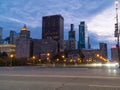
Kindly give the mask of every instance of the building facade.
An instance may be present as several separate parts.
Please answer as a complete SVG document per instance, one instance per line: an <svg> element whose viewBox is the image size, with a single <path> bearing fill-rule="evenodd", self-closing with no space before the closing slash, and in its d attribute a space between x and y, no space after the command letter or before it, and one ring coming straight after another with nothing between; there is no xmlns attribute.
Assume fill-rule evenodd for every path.
<svg viewBox="0 0 120 90"><path fill-rule="evenodd" d="M15 44L16 46L16 42L18 38L19 40L19 36L20 34L14 31L10 31L10 39L9 43L11 44Z"/></svg>
<svg viewBox="0 0 120 90"><path fill-rule="evenodd" d="M20 38L23 38L30 39L30 32L26 26L25 24L24 27L22 27L20 34Z"/></svg>
<svg viewBox="0 0 120 90"><path fill-rule="evenodd" d="M102 55L103 57L108 58L107 49L107 44L105 43L99 43L100 51L101 49Z"/></svg>
<svg viewBox="0 0 120 90"><path fill-rule="evenodd" d="M28 58L32 57L32 51L33 53L32 45L30 37L30 31L27 29L26 24L21 30L19 39L17 39L16 44L16 58Z"/></svg>
<svg viewBox="0 0 120 90"><path fill-rule="evenodd" d="M50 16L44 16L42 19L42 39L51 39L57 41L58 45L58 52L62 51L63 50L63 46L64 32L64 18L60 15L54 15Z"/></svg>
<svg viewBox="0 0 120 90"><path fill-rule="evenodd" d="M75 50L76 46L76 40L75 35L74 26L75 25L71 24L71 28L69 32L69 50Z"/></svg>
<svg viewBox="0 0 120 90"><path fill-rule="evenodd" d="M64 50L64 51L68 51L70 48L69 49L70 45L69 42L70 44L69 40L64 40L63 44Z"/></svg>
<svg viewBox="0 0 120 90"><path fill-rule="evenodd" d="M89 36L88 39L88 49L91 49L90 38Z"/></svg>
<svg viewBox="0 0 120 90"><path fill-rule="evenodd" d="M22 38L21 40L21 38L17 40L16 49L16 58L28 58L32 57L32 52L31 43L31 39L26 39Z"/></svg>
<svg viewBox="0 0 120 90"><path fill-rule="evenodd" d="M99 49L90 49L88 50L82 50L83 53L85 57L84 60L85 58L86 63L105 63L110 61L106 58L102 56L102 51Z"/></svg>
<svg viewBox="0 0 120 90"><path fill-rule="evenodd" d="M87 27L84 21L82 21L81 23L80 21L79 30L79 34L78 45L78 49L88 49L88 38Z"/></svg>
<svg viewBox="0 0 120 90"><path fill-rule="evenodd" d="M16 45L12 44L1 44L0 47L0 51L1 53L6 52L8 56L11 54L15 55L16 49Z"/></svg>
<svg viewBox="0 0 120 90"><path fill-rule="evenodd" d="M4 43L3 42L2 37L2 33L3 29L4 28L0 27L0 44Z"/></svg>
<svg viewBox="0 0 120 90"><path fill-rule="evenodd" d="M35 56L35 57L43 60L47 59L49 53L49 58L52 58L57 52L57 42L55 40L47 39L41 39L43 40L37 39L33 39L32 41L33 45L32 43L33 47L33 56Z"/></svg>
<svg viewBox="0 0 120 90"><path fill-rule="evenodd" d="M118 55L118 48L116 46L112 46L111 51L111 58L113 62L119 62Z"/></svg>

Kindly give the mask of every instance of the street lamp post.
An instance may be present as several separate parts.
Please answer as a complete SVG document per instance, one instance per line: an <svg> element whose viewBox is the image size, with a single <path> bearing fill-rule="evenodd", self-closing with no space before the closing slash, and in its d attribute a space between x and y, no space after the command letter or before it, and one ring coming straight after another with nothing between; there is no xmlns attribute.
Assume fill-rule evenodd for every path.
<svg viewBox="0 0 120 90"><path fill-rule="evenodd" d="M50 60L50 53L47 53L47 63L48 63L52 62Z"/></svg>
<svg viewBox="0 0 120 90"><path fill-rule="evenodd" d="M116 12L116 18L115 31L115 37L117 37L117 45L116 45L118 52L118 57L119 67L120 69L120 55L119 42L119 33L120 35L119 27L118 22L119 24L118 19L118 0L115 0Z"/></svg>
<svg viewBox="0 0 120 90"><path fill-rule="evenodd" d="M13 54L10 54L10 66L12 66L12 60L14 56Z"/></svg>
<svg viewBox="0 0 120 90"><path fill-rule="evenodd" d="M35 61L36 57L34 55L32 58L33 66L35 63Z"/></svg>

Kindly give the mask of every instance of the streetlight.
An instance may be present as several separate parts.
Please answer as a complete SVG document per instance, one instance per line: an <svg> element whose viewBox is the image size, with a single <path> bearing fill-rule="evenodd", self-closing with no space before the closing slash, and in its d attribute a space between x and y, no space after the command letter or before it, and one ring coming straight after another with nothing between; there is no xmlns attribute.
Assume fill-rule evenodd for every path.
<svg viewBox="0 0 120 90"><path fill-rule="evenodd" d="M50 53L47 53L48 58L50 55Z"/></svg>
<svg viewBox="0 0 120 90"><path fill-rule="evenodd" d="M59 61L58 57L56 60L57 64Z"/></svg>
<svg viewBox="0 0 120 90"><path fill-rule="evenodd" d="M35 61L36 57L34 56L32 57L33 61L33 64L35 64Z"/></svg>
<svg viewBox="0 0 120 90"><path fill-rule="evenodd" d="M10 66L12 66L12 60L14 56L13 54L10 54Z"/></svg>
<svg viewBox="0 0 120 90"><path fill-rule="evenodd" d="M66 56L62 55L62 59L66 58L64 57Z"/></svg>
<svg viewBox="0 0 120 90"><path fill-rule="evenodd" d="M61 56L63 61L65 67L66 60L65 59L65 55L63 55Z"/></svg>
<svg viewBox="0 0 120 90"><path fill-rule="evenodd" d="M116 17L115 30L115 37L117 37L117 42L116 46L118 51L118 57L119 67L120 69L120 55L119 42L119 34L120 34L118 22L118 0L115 0L116 12Z"/></svg>
<svg viewBox="0 0 120 90"><path fill-rule="evenodd" d="M50 53L47 53L47 62L50 63Z"/></svg>
<svg viewBox="0 0 120 90"><path fill-rule="evenodd" d="M100 55L98 54L95 56L100 57Z"/></svg>

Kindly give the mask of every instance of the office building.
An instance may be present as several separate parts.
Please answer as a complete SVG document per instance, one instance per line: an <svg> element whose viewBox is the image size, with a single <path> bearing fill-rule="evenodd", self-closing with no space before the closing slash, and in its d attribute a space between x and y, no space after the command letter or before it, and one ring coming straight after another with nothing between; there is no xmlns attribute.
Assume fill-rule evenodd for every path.
<svg viewBox="0 0 120 90"><path fill-rule="evenodd" d="M78 49L88 49L88 36L86 23L83 21L81 23L80 21L79 30L79 34L78 45Z"/></svg>
<svg viewBox="0 0 120 90"><path fill-rule="evenodd" d="M68 40L64 40L63 44L64 50L65 51L71 50L70 49L70 41Z"/></svg>
<svg viewBox="0 0 120 90"><path fill-rule="evenodd" d="M90 38L89 36L88 39L88 49L91 49Z"/></svg>
<svg viewBox="0 0 120 90"><path fill-rule="evenodd" d="M99 43L99 46L102 53L102 55L104 58L108 58L107 51L107 44L105 43Z"/></svg>
<svg viewBox="0 0 120 90"><path fill-rule="evenodd" d="M51 39L57 41L58 45L57 44L58 48L58 52L62 51L63 50L63 46L64 32L64 18L60 15L54 15L50 16L44 16L42 19L42 39Z"/></svg>
<svg viewBox="0 0 120 90"><path fill-rule="evenodd" d="M118 48L116 46L112 46L111 51L111 58L113 62L119 62L118 55Z"/></svg>
<svg viewBox="0 0 120 90"><path fill-rule="evenodd" d="M57 52L57 42L55 40L47 39L40 39L42 40L38 39L32 39L33 51L33 56L36 56L34 57L44 60L48 59L47 58L49 52L49 58L53 58L53 57Z"/></svg>
<svg viewBox="0 0 120 90"><path fill-rule="evenodd" d="M32 57L32 54L31 49L32 51L31 44L31 39L27 39L21 38L23 39L19 39L17 40L16 49L16 58L28 58Z"/></svg>
<svg viewBox="0 0 120 90"><path fill-rule="evenodd" d="M71 24L71 30L69 32L69 50L75 50L76 46L76 42L75 35L74 26L75 25Z"/></svg>
<svg viewBox="0 0 120 90"><path fill-rule="evenodd" d="M4 43L3 42L2 37L2 33L3 29L4 28L0 27L0 44Z"/></svg>
<svg viewBox="0 0 120 90"><path fill-rule="evenodd" d="M19 40L19 36L20 34L16 32L11 30L10 33L10 39L9 43L11 44L15 44L16 46L16 42L18 38Z"/></svg>
<svg viewBox="0 0 120 90"><path fill-rule="evenodd" d="M24 26L21 30L19 39L17 39L16 44L16 58L28 58L32 57L32 52L33 52L31 39L30 38L30 32L27 28L25 24Z"/></svg>

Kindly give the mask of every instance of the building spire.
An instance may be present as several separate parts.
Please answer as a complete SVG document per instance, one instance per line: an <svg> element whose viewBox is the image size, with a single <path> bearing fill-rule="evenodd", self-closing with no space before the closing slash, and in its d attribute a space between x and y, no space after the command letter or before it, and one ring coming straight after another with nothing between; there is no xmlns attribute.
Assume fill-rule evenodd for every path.
<svg viewBox="0 0 120 90"><path fill-rule="evenodd" d="M74 29L74 24L71 24L71 31L75 30Z"/></svg>

